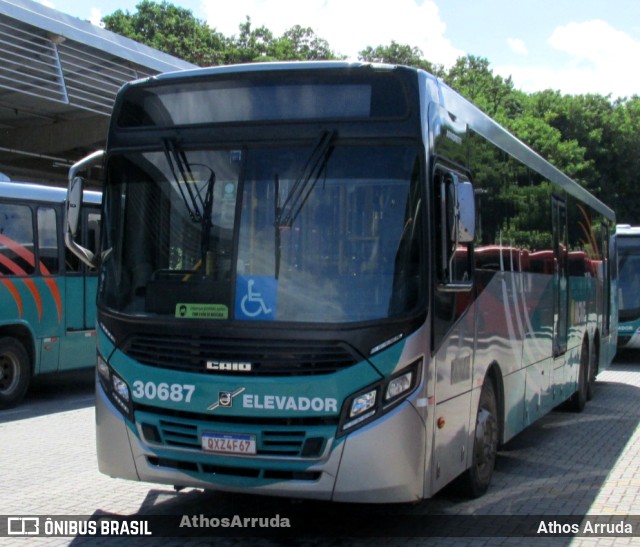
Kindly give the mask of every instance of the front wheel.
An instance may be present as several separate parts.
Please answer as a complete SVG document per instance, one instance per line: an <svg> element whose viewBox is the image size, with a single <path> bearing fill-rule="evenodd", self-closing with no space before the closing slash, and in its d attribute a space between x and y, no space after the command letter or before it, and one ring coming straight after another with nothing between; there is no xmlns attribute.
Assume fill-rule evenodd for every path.
<svg viewBox="0 0 640 547"><path fill-rule="evenodd" d="M498 447L499 426L498 421L497 402L493 382L488 378L484 381L478 407L475 429L472 465L462 476L462 486L465 494L474 498L483 495L489 487L495 465Z"/></svg>
<svg viewBox="0 0 640 547"><path fill-rule="evenodd" d="M21 343L15 339L10 337L0 338L0 409L9 408L19 403L24 396L28 388L31 376L31 371L29 359L26 351Z"/></svg>

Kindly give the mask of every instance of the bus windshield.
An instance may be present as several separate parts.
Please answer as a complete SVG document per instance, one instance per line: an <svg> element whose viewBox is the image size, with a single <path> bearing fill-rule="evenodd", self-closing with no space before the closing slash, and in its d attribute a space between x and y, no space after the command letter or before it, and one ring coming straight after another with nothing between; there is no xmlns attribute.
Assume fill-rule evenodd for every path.
<svg viewBox="0 0 640 547"><path fill-rule="evenodd" d="M166 140L161 150L121 153L110 158L106 187L104 275L99 298L102 305L115 311L145 315L163 315L183 319L332 323L369 321L407 314L423 303L423 292L419 277L423 269L423 203L417 149L407 145L336 145L332 134L326 133L307 146L267 146L236 149L193 149Z"/></svg>
<svg viewBox="0 0 640 547"><path fill-rule="evenodd" d="M627 320L640 316L640 238L634 237L618 237L618 243L619 265L619 309L620 319Z"/></svg>

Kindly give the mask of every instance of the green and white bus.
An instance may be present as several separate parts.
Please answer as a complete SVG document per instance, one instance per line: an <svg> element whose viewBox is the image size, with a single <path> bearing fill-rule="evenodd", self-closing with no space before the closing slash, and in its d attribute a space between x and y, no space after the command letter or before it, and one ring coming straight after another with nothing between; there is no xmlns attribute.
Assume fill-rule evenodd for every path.
<svg viewBox="0 0 640 547"><path fill-rule="evenodd" d="M348 502L401 502L427 498L457 477L472 495L482 495L489 485L499 446L565 400L580 411L592 393L596 374L608 365L615 350L609 240L616 226L613 212L444 84L426 72L405 67L342 62L226 66L162 75L126 84L116 98L106 147L70 169L68 244L87 264L98 267L97 447L100 471L111 476L172 485ZM84 169L98 163L104 165L103 224L100 252L90 252L73 241Z"/></svg>
<svg viewBox="0 0 640 547"><path fill-rule="evenodd" d="M640 349L640 227L626 224L618 224L616 230L616 238L618 254L618 308L619 312L618 343L619 349Z"/></svg>
<svg viewBox="0 0 640 547"><path fill-rule="evenodd" d="M0 409L14 406L22 400L34 375L95 366L95 297L97 281L97 274L65 248L63 234L66 193L64 189L24 183L0 182ZM80 238L87 247L95 247L98 241L101 197L99 192L85 192Z"/></svg>

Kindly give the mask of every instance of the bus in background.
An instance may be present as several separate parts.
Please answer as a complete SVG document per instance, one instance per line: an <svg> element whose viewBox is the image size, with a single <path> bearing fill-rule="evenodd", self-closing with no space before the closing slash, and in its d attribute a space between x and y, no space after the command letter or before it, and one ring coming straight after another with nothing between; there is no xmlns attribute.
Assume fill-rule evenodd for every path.
<svg viewBox="0 0 640 547"><path fill-rule="evenodd" d="M615 347L609 241L615 229L614 212L433 76L407 67L343 62L231 65L158 76L124 85L115 102L106 148L73 165L69 174L67 244L84 261L99 268L96 389L97 447L100 471L111 476L181 486L349 502L402 502L428 498L455 478L475 497L488 489L499 447L547 412L567 400L579 412L592 395L597 372L608 366ZM74 238L84 170L96 164L104 165L103 228L99 253L83 248Z"/></svg>
<svg viewBox="0 0 640 547"><path fill-rule="evenodd" d="M640 349L640 227L636 227L626 224L619 224L616 228L616 238L618 253L618 305L619 313L618 336L618 349Z"/></svg>
<svg viewBox="0 0 640 547"><path fill-rule="evenodd" d="M42 374L95 366L95 294L97 282L97 274L65 248L62 228L64 219L66 190L41 185L13 182L0 182L0 409L16 405L24 397L32 377ZM89 248L94 248L99 237L100 193L86 191L84 197L81 239Z"/></svg>

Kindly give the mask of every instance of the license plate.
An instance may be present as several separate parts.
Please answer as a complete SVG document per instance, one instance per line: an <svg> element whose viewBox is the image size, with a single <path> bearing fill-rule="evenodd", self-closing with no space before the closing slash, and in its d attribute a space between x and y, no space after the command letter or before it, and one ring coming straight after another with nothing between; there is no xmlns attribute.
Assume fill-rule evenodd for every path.
<svg viewBox="0 0 640 547"><path fill-rule="evenodd" d="M256 455L256 440L254 435L242 434L225 434L221 433L205 432L202 436L202 447L205 451L221 453L249 455Z"/></svg>

